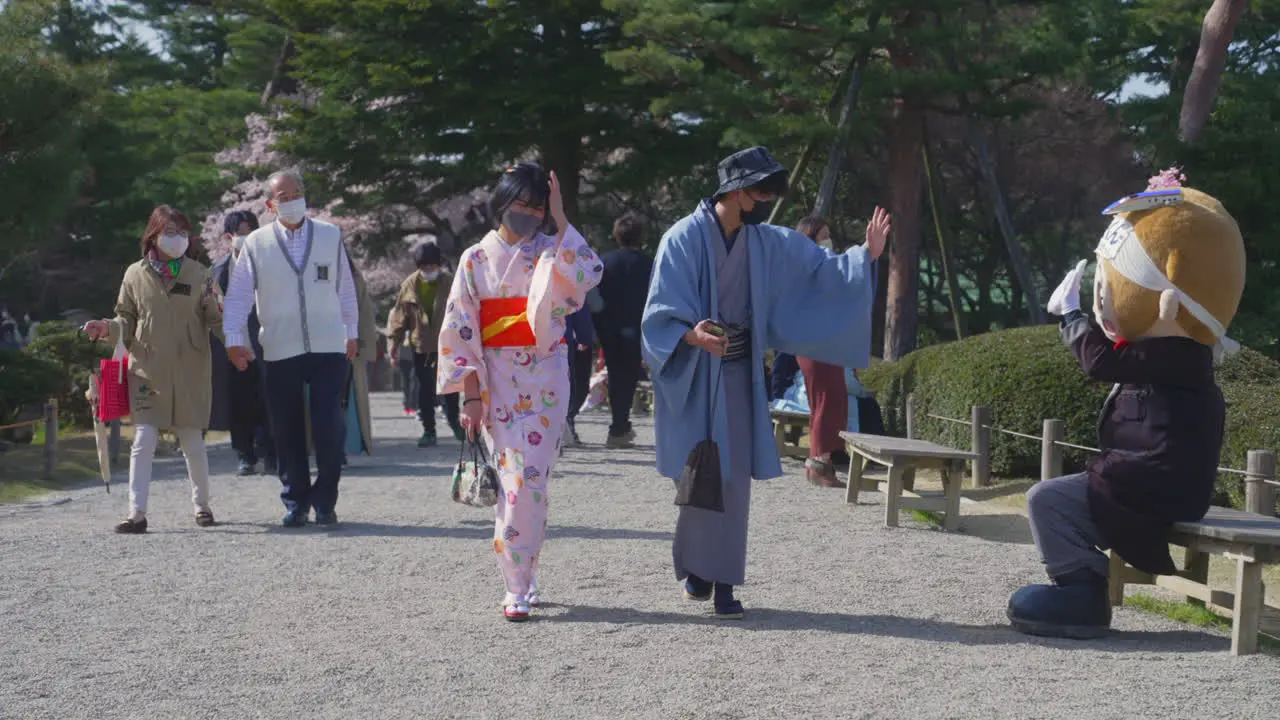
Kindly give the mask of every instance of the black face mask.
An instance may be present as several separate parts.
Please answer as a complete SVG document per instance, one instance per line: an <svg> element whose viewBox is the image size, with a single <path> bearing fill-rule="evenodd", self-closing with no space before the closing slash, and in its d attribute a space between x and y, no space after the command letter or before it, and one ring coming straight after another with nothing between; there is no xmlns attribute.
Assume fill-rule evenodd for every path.
<svg viewBox="0 0 1280 720"><path fill-rule="evenodd" d="M741 220L745 224L751 225L764 223L768 220L776 201L756 201L753 207L750 211L740 211Z"/></svg>

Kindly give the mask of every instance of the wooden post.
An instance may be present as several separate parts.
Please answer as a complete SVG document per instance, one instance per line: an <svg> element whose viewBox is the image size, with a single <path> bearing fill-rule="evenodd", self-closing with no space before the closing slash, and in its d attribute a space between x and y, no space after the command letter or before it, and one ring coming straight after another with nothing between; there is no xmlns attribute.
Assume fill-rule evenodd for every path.
<svg viewBox="0 0 1280 720"><path fill-rule="evenodd" d="M57 465L58 408L56 399L50 399L44 408L45 434L44 457L44 478L49 479L54 478Z"/></svg>
<svg viewBox="0 0 1280 720"><path fill-rule="evenodd" d="M1237 571L1234 598L1231 651L1232 655L1245 655L1257 652L1262 607L1264 603L1263 583L1261 574L1262 564L1243 558L1237 558Z"/></svg>
<svg viewBox="0 0 1280 720"><path fill-rule="evenodd" d="M907 439L912 439L916 437L916 406L915 397L913 393L908 393L906 400L905 413L906 435Z"/></svg>
<svg viewBox="0 0 1280 720"><path fill-rule="evenodd" d="M972 468L972 477L973 487L987 487L990 483L990 411L986 406L974 405L971 412L972 451L976 456Z"/></svg>
<svg viewBox="0 0 1280 720"><path fill-rule="evenodd" d="M1265 481L1276 479L1276 459L1274 453L1268 450L1249 450L1247 457L1246 500L1246 511L1269 516L1275 516L1276 494L1276 487L1269 484Z"/></svg>
<svg viewBox="0 0 1280 720"><path fill-rule="evenodd" d="M1059 443L1065 438L1065 422L1058 419L1044 419L1043 424L1041 468L1041 481L1062 476L1063 471L1064 449Z"/></svg>

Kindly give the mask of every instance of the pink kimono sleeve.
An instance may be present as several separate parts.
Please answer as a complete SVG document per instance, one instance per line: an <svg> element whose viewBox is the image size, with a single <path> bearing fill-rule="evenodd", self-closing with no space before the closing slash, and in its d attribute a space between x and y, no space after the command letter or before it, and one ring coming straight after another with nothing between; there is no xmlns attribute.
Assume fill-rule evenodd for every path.
<svg viewBox="0 0 1280 720"><path fill-rule="evenodd" d="M550 351L564 337L566 316L582 308L587 292L600 282L603 271L602 261L587 244L585 239L573 226L568 226L560 243L545 250L540 256L532 278L528 298L528 317L540 351Z"/></svg>
<svg viewBox="0 0 1280 720"><path fill-rule="evenodd" d="M488 379L483 352L480 328L480 301L475 283L475 274L473 260L470 253L462 259L460 271L454 276L438 340L437 392L442 395L463 391L465 378L470 373L476 373L482 400L487 407L488 394L487 383Z"/></svg>

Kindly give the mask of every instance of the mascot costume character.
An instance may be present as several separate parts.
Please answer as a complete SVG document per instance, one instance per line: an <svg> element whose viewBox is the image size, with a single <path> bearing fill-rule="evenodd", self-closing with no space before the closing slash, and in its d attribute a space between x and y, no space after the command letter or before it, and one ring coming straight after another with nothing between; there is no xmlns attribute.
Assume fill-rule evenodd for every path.
<svg viewBox="0 0 1280 720"><path fill-rule="evenodd" d="M1089 462L1085 473L1041 481L1026 496L1032 536L1053 584L1024 586L1012 595L1006 612L1015 630L1034 635L1079 638L1101 637L1109 631L1108 559L1101 550L1109 549L1141 571L1165 576L1176 572L1165 537L1172 522L1201 520L1210 506L1224 431L1225 403L1214 377L1214 363L1227 340L1225 332L1238 308L1245 280L1245 250L1237 223L1217 199L1181 185L1182 176L1175 168L1154 177L1147 191L1118 201L1102 212L1114 218L1097 247L1092 320L1080 310L1079 293L1087 260L1080 261L1051 296L1047 310L1061 317L1061 334L1089 378L1115 384L1102 408L1098 432L1101 452Z"/></svg>

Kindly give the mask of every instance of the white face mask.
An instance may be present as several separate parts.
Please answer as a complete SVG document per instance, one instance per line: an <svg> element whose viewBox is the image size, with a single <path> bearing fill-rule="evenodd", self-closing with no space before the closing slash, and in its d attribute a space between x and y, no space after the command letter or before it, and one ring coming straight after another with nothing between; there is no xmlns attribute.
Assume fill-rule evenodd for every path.
<svg viewBox="0 0 1280 720"><path fill-rule="evenodd" d="M280 219L290 224L298 224L304 220L307 208L305 198L298 199L277 204L277 213Z"/></svg>
<svg viewBox="0 0 1280 720"><path fill-rule="evenodd" d="M170 258L177 258L183 256L186 252L189 245L189 241L187 235L161 235L157 240L157 247L161 253Z"/></svg>
<svg viewBox="0 0 1280 720"><path fill-rule="evenodd" d="M235 251L238 252L242 249L247 236L243 235L238 235L233 237L232 246Z"/></svg>
<svg viewBox="0 0 1280 720"><path fill-rule="evenodd" d="M422 275L424 280L428 282L432 282L439 278L440 272L438 269L427 271L423 271Z"/></svg>

